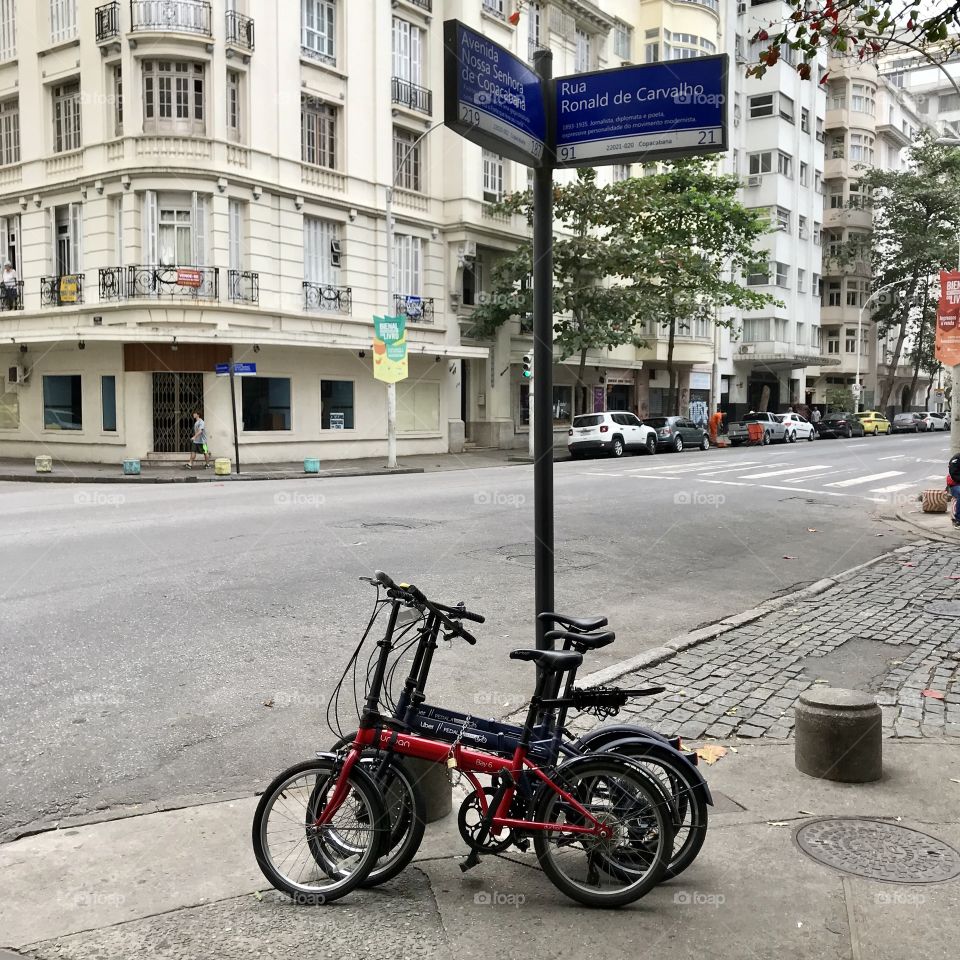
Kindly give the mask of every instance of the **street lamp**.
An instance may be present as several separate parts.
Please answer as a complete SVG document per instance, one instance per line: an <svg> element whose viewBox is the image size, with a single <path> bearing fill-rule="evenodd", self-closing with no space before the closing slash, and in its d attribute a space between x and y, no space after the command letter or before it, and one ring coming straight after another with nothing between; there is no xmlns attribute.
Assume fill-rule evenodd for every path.
<svg viewBox="0 0 960 960"><path fill-rule="evenodd" d="M408 159L426 136L445 124L442 120L430 126L408 146L396 165L390 185L386 189L385 209L386 213L387 304L386 316L392 316L394 311L393 291L394 283L394 236L392 210L393 189L397 186L397 181ZM397 445L397 416L396 383L390 382L387 387L387 469L395 469L397 465L396 449Z"/></svg>
<svg viewBox="0 0 960 960"><path fill-rule="evenodd" d="M858 318L856 347L857 355L855 413L860 413L862 391L860 382L862 347L862 325L864 313L871 302L881 293L900 284L904 280L897 280L884 285L877 289L869 296L860 309Z"/></svg>

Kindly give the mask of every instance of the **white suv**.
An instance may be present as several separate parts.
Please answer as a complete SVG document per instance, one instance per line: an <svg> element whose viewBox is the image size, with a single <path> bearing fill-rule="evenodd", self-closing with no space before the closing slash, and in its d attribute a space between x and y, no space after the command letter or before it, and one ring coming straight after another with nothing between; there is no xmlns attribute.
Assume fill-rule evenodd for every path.
<svg viewBox="0 0 960 960"><path fill-rule="evenodd" d="M573 459L598 453L608 453L619 458L629 451L655 454L657 449L657 430L643 424L632 412L609 411L601 413L584 414L575 417L568 435L568 451Z"/></svg>

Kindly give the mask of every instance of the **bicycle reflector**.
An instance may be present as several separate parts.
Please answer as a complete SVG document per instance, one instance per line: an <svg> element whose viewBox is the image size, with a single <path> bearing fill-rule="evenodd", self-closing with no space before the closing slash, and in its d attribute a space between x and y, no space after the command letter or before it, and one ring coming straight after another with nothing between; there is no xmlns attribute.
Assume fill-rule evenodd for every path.
<svg viewBox="0 0 960 960"><path fill-rule="evenodd" d="M532 362L533 364L533 357L531 353L528 353L523 356L523 370L522 374L525 379L530 379L533 375Z"/></svg>

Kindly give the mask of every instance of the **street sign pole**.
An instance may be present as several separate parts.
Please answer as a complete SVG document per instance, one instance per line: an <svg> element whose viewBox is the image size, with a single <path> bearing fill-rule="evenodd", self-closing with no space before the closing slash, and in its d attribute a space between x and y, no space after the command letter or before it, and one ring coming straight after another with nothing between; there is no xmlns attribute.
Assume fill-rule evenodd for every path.
<svg viewBox="0 0 960 960"><path fill-rule="evenodd" d="M552 375L553 349L553 169L549 157L547 162L534 169L533 202L533 365L534 375L531 393L535 415L530 426L534 434L534 524L535 546L535 610L537 614L554 609L554 537ZM552 53L545 49L534 54L534 69L542 84L549 89L552 78ZM550 626L536 619L536 645L538 649L549 649L554 645L544 637ZM548 131L552 119L548 108Z"/></svg>
<svg viewBox="0 0 960 960"><path fill-rule="evenodd" d="M239 475L241 471L238 440L238 428L236 408L235 385L235 364L231 358L229 366L229 371L231 398L231 404L233 428L233 433L235 453L236 472Z"/></svg>

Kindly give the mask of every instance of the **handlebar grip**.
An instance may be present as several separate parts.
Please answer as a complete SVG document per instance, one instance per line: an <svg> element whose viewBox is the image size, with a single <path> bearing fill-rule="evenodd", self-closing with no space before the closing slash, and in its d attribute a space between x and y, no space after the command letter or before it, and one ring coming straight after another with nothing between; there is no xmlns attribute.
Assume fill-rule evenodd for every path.
<svg viewBox="0 0 960 960"><path fill-rule="evenodd" d="M374 579L383 586L389 589L397 589L397 586L393 580L385 572L377 570L374 575Z"/></svg>
<svg viewBox="0 0 960 960"><path fill-rule="evenodd" d="M455 614L459 619L472 621L478 623L485 623L485 617L481 615L465 610L460 610Z"/></svg>
<svg viewBox="0 0 960 960"><path fill-rule="evenodd" d="M462 637L468 644L472 645L476 645L477 641L475 637L470 633L461 627L458 632L460 637Z"/></svg>

